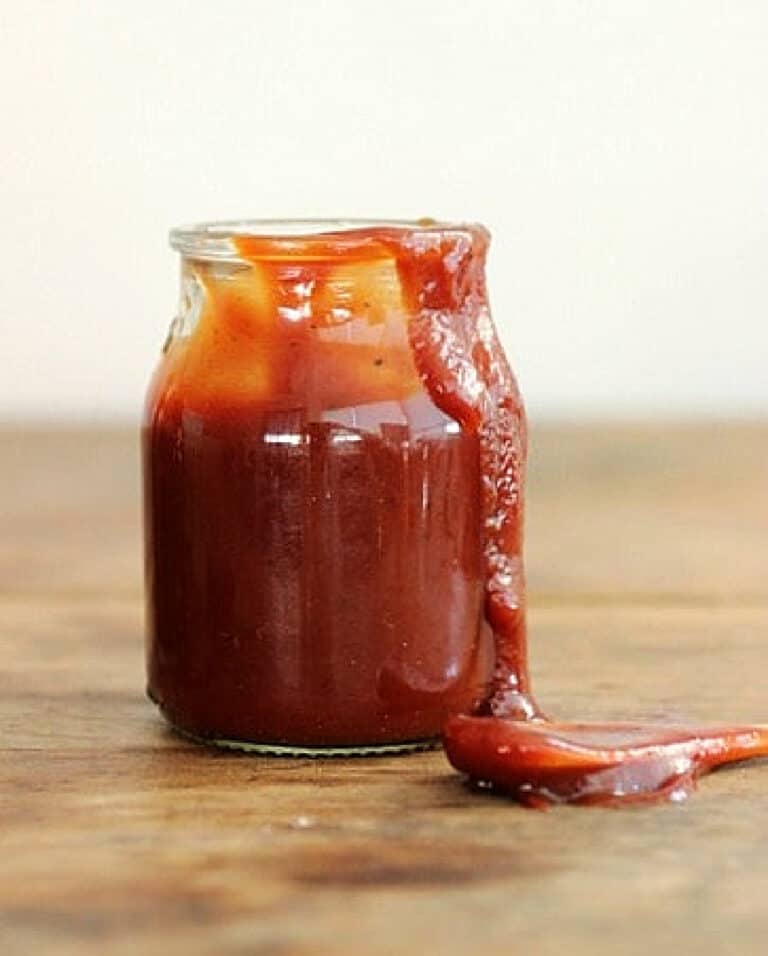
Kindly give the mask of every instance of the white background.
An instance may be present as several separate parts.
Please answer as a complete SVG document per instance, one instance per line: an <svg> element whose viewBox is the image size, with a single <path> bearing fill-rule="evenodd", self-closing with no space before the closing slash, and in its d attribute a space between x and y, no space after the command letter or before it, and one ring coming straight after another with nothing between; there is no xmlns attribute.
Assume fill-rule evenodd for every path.
<svg viewBox="0 0 768 956"><path fill-rule="evenodd" d="M169 225L208 218L342 215L479 219L494 231L490 276L494 314L534 417L738 416L768 413L768 4L763 0L611 0L503 2L456 0L257 0L92 2L0 0L0 98L2 129L0 192L0 416L133 418L176 302L176 262L165 241Z"/></svg>

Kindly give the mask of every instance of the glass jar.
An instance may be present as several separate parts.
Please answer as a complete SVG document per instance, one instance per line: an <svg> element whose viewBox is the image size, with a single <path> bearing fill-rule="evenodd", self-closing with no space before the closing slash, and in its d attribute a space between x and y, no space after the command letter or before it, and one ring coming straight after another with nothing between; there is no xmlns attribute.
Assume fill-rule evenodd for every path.
<svg viewBox="0 0 768 956"><path fill-rule="evenodd" d="M477 303L484 298L483 267L488 234L478 227L415 223L329 221L211 223L172 231L171 243L182 255L180 304L148 394L143 432L146 546L148 692L174 727L190 736L223 745L276 753L365 753L418 748L435 740L449 715L476 711L488 702L499 663L489 572L487 453L480 419L472 420L459 399L481 372L482 356L461 352L484 333ZM496 587L520 631L522 582L519 561L496 569L515 580ZM520 640L505 685L512 695L526 688ZM467 342L436 341L434 336L465 335ZM515 540L519 559L519 515L515 512Z"/></svg>

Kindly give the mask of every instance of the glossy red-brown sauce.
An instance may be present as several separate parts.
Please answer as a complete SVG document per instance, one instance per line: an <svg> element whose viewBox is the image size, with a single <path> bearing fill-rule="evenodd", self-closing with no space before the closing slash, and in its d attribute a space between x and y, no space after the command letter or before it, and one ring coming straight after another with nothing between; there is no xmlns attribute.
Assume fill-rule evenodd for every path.
<svg viewBox="0 0 768 956"><path fill-rule="evenodd" d="M727 763L765 755L768 748L768 729L751 726L695 726L634 723L566 724L457 716L449 720L444 736L447 755L453 765L477 783L489 785L512 796L525 805L538 808L557 803L610 804L685 799L699 775Z"/></svg>
<svg viewBox="0 0 768 956"><path fill-rule="evenodd" d="M525 419L518 389L490 319L483 273L488 235L481 227L438 228L373 228L304 239L239 238L235 246L253 274L226 284L216 280L214 267L199 264L197 275L206 295L200 323L189 341L175 347L154 389L146 435L150 631L149 688L173 723L197 735L332 746L443 736L449 761L476 783L508 793L528 806L681 798L699 774L724 763L768 753L768 737L761 727L690 727L627 724L561 725L546 721L531 695L526 656L525 590L522 555ZM333 334L350 316L364 313L374 325L393 306L409 315L407 330L387 348ZM412 403L408 420L361 431L328 410L393 403ZM449 439L445 422L459 423ZM282 436L273 449L265 436Z"/></svg>
<svg viewBox="0 0 768 956"><path fill-rule="evenodd" d="M470 242L464 235L413 243L399 259L401 280L414 315L411 339L419 370L434 401L480 438L486 569L486 615L495 636L496 668L486 716L457 715L448 720L442 737L451 764L475 782L509 794L527 806L542 807L554 803L613 804L685 798L699 775L724 764L768 754L768 728L617 723L603 724L560 724L544 719L531 695L526 656L525 597L522 558L522 499L526 449L524 416L517 387L490 321L484 278L486 234L476 229Z"/></svg>

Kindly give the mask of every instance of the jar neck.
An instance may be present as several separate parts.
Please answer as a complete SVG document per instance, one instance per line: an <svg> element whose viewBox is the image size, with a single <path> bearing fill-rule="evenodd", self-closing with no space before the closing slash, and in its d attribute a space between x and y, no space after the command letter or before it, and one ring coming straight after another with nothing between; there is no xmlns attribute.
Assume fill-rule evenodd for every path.
<svg viewBox="0 0 768 956"><path fill-rule="evenodd" d="M374 325L384 322L393 314L410 315L426 311L460 312L469 299L485 298L484 266L489 234L480 226L443 224L426 221L418 223L325 222L311 224L292 222L209 224L172 232L172 244L182 252L184 287L197 283L207 299L224 299L245 311L279 318L287 327L304 321L317 328L335 328L354 320Z"/></svg>

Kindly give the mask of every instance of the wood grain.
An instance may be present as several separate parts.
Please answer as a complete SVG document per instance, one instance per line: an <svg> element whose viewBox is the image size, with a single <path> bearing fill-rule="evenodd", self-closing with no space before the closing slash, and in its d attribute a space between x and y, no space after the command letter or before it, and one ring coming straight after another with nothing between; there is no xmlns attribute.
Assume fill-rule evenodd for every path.
<svg viewBox="0 0 768 956"><path fill-rule="evenodd" d="M768 833L768 764L737 768L708 777L688 805L618 811L560 810L537 814L467 788L438 752L386 759L310 761L238 757L191 746L170 734L144 698L136 456L132 434L105 430L40 431L7 429L0 433L0 636L0 941L2 954L308 954L535 953L764 953L768 923ZM768 718L768 514L768 426L632 427L551 428L535 431L529 530L534 675L542 702L561 717Z"/></svg>

